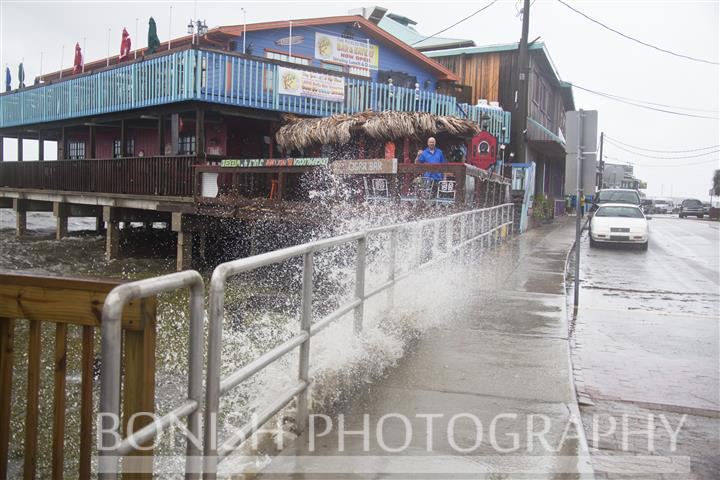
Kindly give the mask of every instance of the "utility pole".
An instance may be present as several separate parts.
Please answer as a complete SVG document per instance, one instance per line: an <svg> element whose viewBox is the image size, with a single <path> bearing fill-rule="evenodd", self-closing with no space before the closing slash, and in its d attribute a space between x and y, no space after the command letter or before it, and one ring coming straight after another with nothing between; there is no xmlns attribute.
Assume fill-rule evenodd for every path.
<svg viewBox="0 0 720 480"><path fill-rule="evenodd" d="M583 193L583 187L582 182L583 178L582 171L583 160L584 118L584 111L580 109L577 116L578 120L577 153L577 172L576 223L575 254L574 305L576 312L579 304L579 295L580 285L579 281L580 271L580 244L582 229L582 211L581 200Z"/></svg>
<svg viewBox="0 0 720 480"><path fill-rule="evenodd" d="M603 150L604 136L604 132L601 132L600 139L599 155L598 160L598 164L600 172L599 178L597 182L597 190L602 189L603 182L602 181L604 174L604 167Z"/></svg>
<svg viewBox="0 0 720 480"><path fill-rule="evenodd" d="M521 40L519 44L518 67L516 98L516 108L513 117L517 121L513 122L518 151L516 157L520 163L526 163L526 139L528 108L528 100L530 61L528 46L530 5L530 0L524 0Z"/></svg>

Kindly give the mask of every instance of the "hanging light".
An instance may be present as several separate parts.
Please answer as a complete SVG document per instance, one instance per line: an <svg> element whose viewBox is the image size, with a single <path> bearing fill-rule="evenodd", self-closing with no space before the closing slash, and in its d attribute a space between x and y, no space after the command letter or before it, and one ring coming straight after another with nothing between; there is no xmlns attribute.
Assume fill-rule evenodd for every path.
<svg viewBox="0 0 720 480"><path fill-rule="evenodd" d="M191 19L187 26L187 33L192 35L194 32L194 26L192 20L193 19Z"/></svg>
<svg viewBox="0 0 720 480"><path fill-rule="evenodd" d="M208 28L205 21L203 20L201 24L199 20L198 22L200 35L206 35L208 31Z"/></svg>

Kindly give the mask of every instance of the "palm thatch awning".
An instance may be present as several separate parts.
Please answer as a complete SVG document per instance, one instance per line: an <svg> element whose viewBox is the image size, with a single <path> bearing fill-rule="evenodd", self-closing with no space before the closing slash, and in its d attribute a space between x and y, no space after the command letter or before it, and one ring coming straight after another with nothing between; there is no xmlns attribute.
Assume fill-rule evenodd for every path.
<svg viewBox="0 0 720 480"><path fill-rule="evenodd" d="M317 145L345 145L355 136L366 137L380 141L387 141L405 138L425 139L429 136L444 134L459 138L468 138L481 132L479 126L474 122L450 116L439 116L421 112L377 112L367 111L352 115L342 114L319 118L299 118L288 115L284 116L285 123L276 134L276 141L282 150L301 150Z"/></svg>

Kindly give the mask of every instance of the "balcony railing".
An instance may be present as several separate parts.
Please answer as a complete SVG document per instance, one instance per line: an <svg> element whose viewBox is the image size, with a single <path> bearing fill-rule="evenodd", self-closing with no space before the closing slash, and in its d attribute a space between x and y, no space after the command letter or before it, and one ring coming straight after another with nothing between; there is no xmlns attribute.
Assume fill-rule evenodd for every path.
<svg viewBox="0 0 720 480"><path fill-rule="evenodd" d="M42 161L0 162L0 187L30 189L97 193L187 197L192 197L192 166L198 162L196 156L160 156L158 157L131 157L111 159L97 159Z"/></svg>
<svg viewBox="0 0 720 480"><path fill-rule="evenodd" d="M352 76L345 76L344 101L331 101L299 96L280 94L278 68L285 66L297 69L320 70L236 54L204 49L188 49L160 55L115 67L72 77L56 83L31 87L0 95L0 128L102 114L189 100L193 100L318 116L324 116L341 113L354 113L366 110L418 111L467 118L482 124L503 143L510 143L510 112L458 103L454 97L420 89L397 87Z"/></svg>

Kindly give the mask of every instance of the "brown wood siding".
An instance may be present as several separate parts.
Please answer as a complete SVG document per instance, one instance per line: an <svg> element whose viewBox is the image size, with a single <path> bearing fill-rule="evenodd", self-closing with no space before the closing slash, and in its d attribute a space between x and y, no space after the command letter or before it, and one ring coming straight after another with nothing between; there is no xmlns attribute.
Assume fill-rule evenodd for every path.
<svg viewBox="0 0 720 480"><path fill-rule="evenodd" d="M487 54L461 55L446 57L435 58L438 62L460 77L460 83L471 87L472 91L472 103L476 103L480 99L485 99L489 101L500 101L500 85L501 57L500 53L491 53Z"/></svg>
<svg viewBox="0 0 720 480"><path fill-rule="evenodd" d="M553 75L545 69L542 63L537 61L535 55L531 55L531 62L528 113L529 117L540 123L554 134L558 136L558 132L561 128L564 134L564 125L565 107L559 86L554 82ZM539 138L532 138L535 133L531 133L531 139L538 140L546 140L544 134Z"/></svg>

